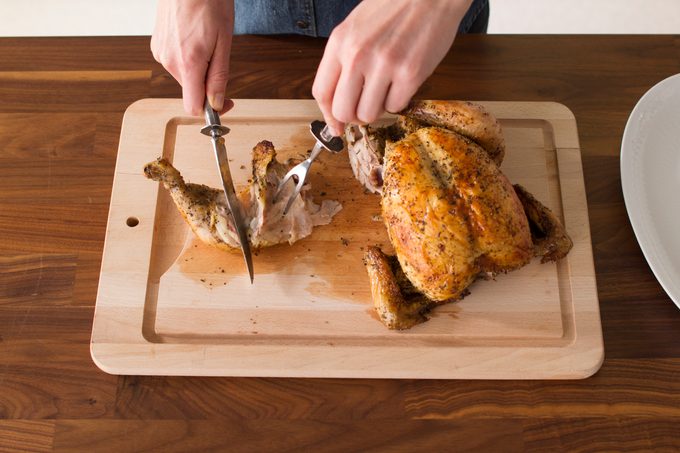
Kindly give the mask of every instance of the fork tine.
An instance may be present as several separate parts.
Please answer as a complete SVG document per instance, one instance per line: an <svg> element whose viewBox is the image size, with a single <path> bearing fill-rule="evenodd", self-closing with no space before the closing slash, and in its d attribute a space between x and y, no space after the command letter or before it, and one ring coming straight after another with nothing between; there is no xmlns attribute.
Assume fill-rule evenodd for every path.
<svg viewBox="0 0 680 453"><path fill-rule="evenodd" d="M306 168L304 168L305 172L301 175L298 175L298 182L295 189L294 193L291 195L283 212L284 217L289 210L295 200L300 193L302 188L305 184L306 172Z"/></svg>
<svg viewBox="0 0 680 453"><path fill-rule="evenodd" d="M298 196L304 184L311 165L318 155L324 149L321 143L317 142L311 151L308 158L292 168L289 171L280 183L274 198L275 203L278 199L278 197L284 186L287 181L294 176L297 176L298 180L296 185L296 189L289 199L283 213L284 217L286 215L296 197Z"/></svg>
<svg viewBox="0 0 680 453"><path fill-rule="evenodd" d="M280 194L285 186L285 185L293 176L297 176L297 167L299 166L296 166L290 169L289 171L280 182L277 188L277 190L273 199L275 203L278 199Z"/></svg>

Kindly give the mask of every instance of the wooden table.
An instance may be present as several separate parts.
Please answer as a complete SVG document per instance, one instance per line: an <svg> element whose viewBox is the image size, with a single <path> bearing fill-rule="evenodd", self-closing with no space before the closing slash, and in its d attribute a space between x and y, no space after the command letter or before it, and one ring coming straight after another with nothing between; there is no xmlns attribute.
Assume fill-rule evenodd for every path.
<svg viewBox="0 0 680 453"><path fill-rule="evenodd" d="M502 446L505 451L680 448L680 312L664 293L645 262L628 221L620 187L619 148L626 119L639 97L658 81L680 71L680 37L466 36L459 38L449 56L421 90L420 97L487 100L537 100L562 102L574 111L579 125L606 352L605 364L597 375L584 381L455 381L213 378L110 376L97 369L90 358L89 340L122 112L132 102L143 97L180 97L179 85L150 57L148 37L105 38L0 39L0 448L103 450L155 449L161 451L219 448L235 450L283 450L301 447L326 451L348 451L352 446L385 451L388 447L473 450ZM235 40L229 94L236 98L309 98L315 70L323 49L323 41L300 38L239 37Z"/></svg>

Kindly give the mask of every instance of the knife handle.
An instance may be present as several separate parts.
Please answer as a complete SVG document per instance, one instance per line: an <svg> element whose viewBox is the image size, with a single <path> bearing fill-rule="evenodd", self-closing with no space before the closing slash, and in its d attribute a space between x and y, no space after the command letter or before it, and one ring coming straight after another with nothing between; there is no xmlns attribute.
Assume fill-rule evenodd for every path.
<svg viewBox="0 0 680 453"><path fill-rule="evenodd" d="M219 116L215 110L211 106L207 97L206 98L204 104L204 108L206 123L208 125L220 125L221 123Z"/></svg>
<svg viewBox="0 0 680 453"><path fill-rule="evenodd" d="M216 111L211 107L207 98L206 99L204 105L204 109L206 124L200 131L205 135L216 137L223 136L230 132L230 130L228 127L221 125L220 117Z"/></svg>

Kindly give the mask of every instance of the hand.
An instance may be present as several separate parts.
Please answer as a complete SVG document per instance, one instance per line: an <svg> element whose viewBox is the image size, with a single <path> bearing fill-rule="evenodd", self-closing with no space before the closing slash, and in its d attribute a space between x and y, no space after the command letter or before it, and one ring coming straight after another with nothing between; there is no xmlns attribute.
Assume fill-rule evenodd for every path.
<svg viewBox="0 0 680 453"><path fill-rule="evenodd" d="M327 123L337 136L346 123L369 123L376 120L384 111L397 112L405 108L420 86L432 73L451 47L461 21L472 0L363 0L346 19L334 29L329 39L314 82L312 92L317 101Z"/></svg>
<svg viewBox="0 0 680 453"><path fill-rule="evenodd" d="M231 108L234 104L229 100L225 102L225 91L229 73L229 61L233 30L234 8L233 0L159 0L155 27L151 41L151 49L154 56L182 86L184 107L187 112L193 115L198 115L202 113L206 95L213 109L221 113Z"/></svg>

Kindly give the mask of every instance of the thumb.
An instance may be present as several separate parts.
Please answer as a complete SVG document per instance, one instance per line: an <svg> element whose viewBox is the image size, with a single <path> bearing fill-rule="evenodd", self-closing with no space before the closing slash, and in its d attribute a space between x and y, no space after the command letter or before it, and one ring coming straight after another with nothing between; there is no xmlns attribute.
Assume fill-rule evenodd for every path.
<svg viewBox="0 0 680 453"><path fill-rule="evenodd" d="M231 47L231 37L227 38L221 33L217 39L216 46L209 64L206 76L206 95L212 108L218 112L222 112L225 106L225 92L227 83L229 76L229 63Z"/></svg>

